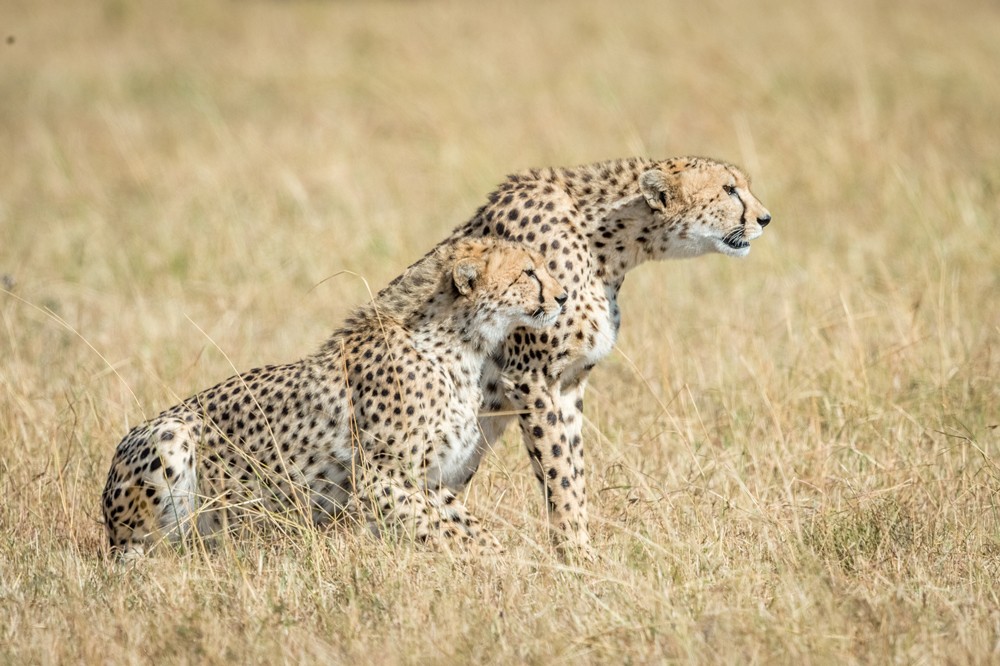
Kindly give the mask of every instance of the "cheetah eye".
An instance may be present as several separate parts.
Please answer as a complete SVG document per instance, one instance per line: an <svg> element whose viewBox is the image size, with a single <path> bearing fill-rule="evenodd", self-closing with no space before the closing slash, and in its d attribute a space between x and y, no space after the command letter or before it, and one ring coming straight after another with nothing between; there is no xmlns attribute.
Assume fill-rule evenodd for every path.
<svg viewBox="0 0 1000 666"><path fill-rule="evenodd" d="M726 184L723 188L726 193L731 196L735 196L737 193L736 187L734 185L730 185Z"/></svg>
<svg viewBox="0 0 1000 666"><path fill-rule="evenodd" d="M533 268L528 268L523 270L524 274L531 278L535 278L538 276Z"/></svg>

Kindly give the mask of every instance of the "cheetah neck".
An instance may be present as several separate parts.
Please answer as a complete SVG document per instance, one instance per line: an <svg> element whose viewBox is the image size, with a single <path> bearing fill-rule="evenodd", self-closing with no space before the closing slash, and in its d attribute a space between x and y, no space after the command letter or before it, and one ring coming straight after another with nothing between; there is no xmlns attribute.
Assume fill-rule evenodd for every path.
<svg viewBox="0 0 1000 666"><path fill-rule="evenodd" d="M508 330L502 326L492 311L479 308L460 307L452 294L440 293L429 300L424 308L416 312L405 324L415 347L426 353L431 352L435 355L446 355L460 359L463 365L479 370L486 359L507 336Z"/></svg>
<svg viewBox="0 0 1000 666"><path fill-rule="evenodd" d="M478 373L486 358L502 341L508 333L495 313L467 302L460 303L447 269L448 254L432 250L408 268L378 293L372 301L357 308L327 343L329 349L340 334L359 329L377 331L388 338L405 338L416 349L431 358L457 360Z"/></svg>
<svg viewBox="0 0 1000 666"><path fill-rule="evenodd" d="M594 274L608 286L615 288L621 285L626 273L644 262L674 256L671 234L664 234L664 225L675 228L680 218L680 210L665 221L655 221L639 190L638 179L643 172L656 166L658 162L645 158L632 158L604 162L572 168L542 170L531 174L566 193L576 213L573 220L578 232L588 240L592 257L596 260Z"/></svg>

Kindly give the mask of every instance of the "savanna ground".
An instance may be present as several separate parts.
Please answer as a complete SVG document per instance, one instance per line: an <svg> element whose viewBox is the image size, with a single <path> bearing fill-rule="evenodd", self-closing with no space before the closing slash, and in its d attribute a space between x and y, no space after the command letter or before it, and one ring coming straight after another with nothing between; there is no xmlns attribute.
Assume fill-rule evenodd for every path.
<svg viewBox="0 0 1000 666"><path fill-rule="evenodd" d="M691 3L231 2L6 2L0 17L0 653L0 662L623 662L979 663L1000 659L1000 129L1000 9L992 2ZM547 545L539 495L521 447L511 432L472 484L468 500L509 549L504 558L465 562L410 546L288 527L205 551L163 554L127 571L107 559L98 502L112 450L130 426L238 369L295 359L316 347L367 290L385 283L475 209L504 174L529 166L573 164L633 154L656 156L708 154L743 164L775 220L744 261L713 257L645 266L630 276L623 291L624 326L617 350L593 375L585 408L595 561L563 562Z"/></svg>

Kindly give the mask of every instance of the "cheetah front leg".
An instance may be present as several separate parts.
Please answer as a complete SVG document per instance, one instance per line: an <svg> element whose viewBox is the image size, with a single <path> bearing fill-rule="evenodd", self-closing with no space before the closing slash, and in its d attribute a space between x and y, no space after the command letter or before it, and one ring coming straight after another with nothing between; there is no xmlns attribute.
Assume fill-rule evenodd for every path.
<svg viewBox="0 0 1000 666"><path fill-rule="evenodd" d="M451 490L445 489L423 489L411 482L380 474L370 474L356 482L353 512L376 536L388 531L398 530L417 541L455 551L501 551L500 545L492 535L482 530L479 522Z"/></svg>
<svg viewBox="0 0 1000 666"><path fill-rule="evenodd" d="M567 390L541 382L525 383L507 382L507 397L514 406L523 411L519 420L523 437L536 477L541 485L546 503L552 537L558 547L571 546L583 552L589 552L588 521L583 449L581 433L583 424L582 403L584 384L580 382Z"/></svg>

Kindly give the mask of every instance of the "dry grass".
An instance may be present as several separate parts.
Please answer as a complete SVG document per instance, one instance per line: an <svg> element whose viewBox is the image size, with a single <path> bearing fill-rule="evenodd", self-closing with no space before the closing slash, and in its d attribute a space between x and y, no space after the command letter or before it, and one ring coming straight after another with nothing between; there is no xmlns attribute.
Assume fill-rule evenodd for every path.
<svg viewBox="0 0 1000 666"><path fill-rule="evenodd" d="M0 458L0 662L499 662L985 662L1000 659L1000 306L1000 134L997 130L1000 13L992 2L682 3L243 2L104 3L8 2L0 26L0 276ZM164 555L126 573L106 562L97 502L112 450L128 427L233 370L296 358L312 349L366 293L362 281L345 275L310 288L343 268L381 285L472 212L503 174L526 166L575 163L631 154L661 155L715 155L746 165L775 220L746 262L715 257L643 267L627 280L620 350L594 373L587 407L589 474L598 562L565 565L546 548L537 492L519 445L510 436L472 485L469 500L510 549L503 560L455 561L414 548L306 531L232 542L215 552Z"/></svg>

